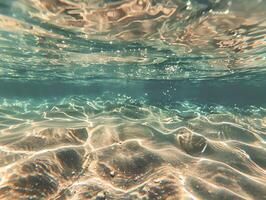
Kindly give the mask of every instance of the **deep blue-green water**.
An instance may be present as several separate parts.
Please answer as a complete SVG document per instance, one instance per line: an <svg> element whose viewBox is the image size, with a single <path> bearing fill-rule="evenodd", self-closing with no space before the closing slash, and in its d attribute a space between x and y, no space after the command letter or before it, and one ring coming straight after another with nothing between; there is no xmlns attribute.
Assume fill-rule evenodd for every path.
<svg viewBox="0 0 266 200"><path fill-rule="evenodd" d="M0 199L74 199L125 199L175 199L186 200L229 199L266 199L266 14L266 0L165 0L0 0Z"/></svg>

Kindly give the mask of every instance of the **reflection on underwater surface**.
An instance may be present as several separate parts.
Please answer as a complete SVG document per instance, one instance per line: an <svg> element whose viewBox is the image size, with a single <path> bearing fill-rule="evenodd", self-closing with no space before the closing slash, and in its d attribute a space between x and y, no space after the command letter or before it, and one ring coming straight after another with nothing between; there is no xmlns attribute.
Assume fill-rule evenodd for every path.
<svg viewBox="0 0 266 200"><path fill-rule="evenodd" d="M265 45L266 15L264 11L266 7L265 1L229 1L225 0L215 1L185 1L181 0L169 1L136 0L130 1L102 1L24 0L2 1L0 9L0 36L1 68L0 73L7 79L29 79L83 80L89 77L120 78L135 79L166 79L170 80L183 79L205 79L241 73L265 73Z"/></svg>
<svg viewBox="0 0 266 200"><path fill-rule="evenodd" d="M179 199L266 199L266 105L265 57L266 43L266 1L228 0L74 0L1 0L0 5L0 199Z"/></svg>

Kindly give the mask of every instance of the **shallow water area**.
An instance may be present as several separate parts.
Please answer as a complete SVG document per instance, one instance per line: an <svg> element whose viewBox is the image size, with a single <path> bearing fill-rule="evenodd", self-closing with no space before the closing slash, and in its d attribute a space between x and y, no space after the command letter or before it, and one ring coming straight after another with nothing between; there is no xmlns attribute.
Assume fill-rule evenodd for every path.
<svg viewBox="0 0 266 200"><path fill-rule="evenodd" d="M123 199L127 200L140 199L266 199L266 84L265 77L266 23L266 1L229 0L171 0L167 1L153 0L103 0L99 1L87 0L1 0L0 5L0 199Z"/></svg>

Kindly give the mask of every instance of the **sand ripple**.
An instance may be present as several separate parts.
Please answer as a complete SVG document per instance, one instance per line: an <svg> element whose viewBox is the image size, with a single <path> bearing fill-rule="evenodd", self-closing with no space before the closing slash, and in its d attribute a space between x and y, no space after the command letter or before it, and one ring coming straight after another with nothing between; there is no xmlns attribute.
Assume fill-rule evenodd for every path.
<svg viewBox="0 0 266 200"><path fill-rule="evenodd" d="M91 101L87 106L69 104L55 106L39 114L43 116L42 120L32 121L27 125L21 123L16 126L1 130L0 147L1 168L0 199L7 199L266 199L266 160L265 131L265 125L258 128L259 121L263 124L263 117L252 118L248 115L244 115L240 118L237 113L231 112L204 113L199 111L197 115L185 115L189 109L181 111L175 110L135 104L120 105L107 103L103 106ZM20 119L29 120L31 115L20 112ZM19 113L8 116L18 119ZM1 119L2 124L7 122Z"/></svg>

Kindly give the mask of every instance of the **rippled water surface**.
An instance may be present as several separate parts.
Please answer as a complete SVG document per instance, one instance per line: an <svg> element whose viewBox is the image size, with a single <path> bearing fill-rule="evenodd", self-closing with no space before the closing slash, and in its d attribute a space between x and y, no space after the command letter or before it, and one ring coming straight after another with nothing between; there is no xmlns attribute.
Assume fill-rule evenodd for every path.
<svg viewBox="0 0 266 200"><path fill-rule="evenodd" d="M266 0L189 0L0 0L0 199L35 199L74 199L122 199L126 200L145 199L197 200L266 199L266 29Z"/></svg>

